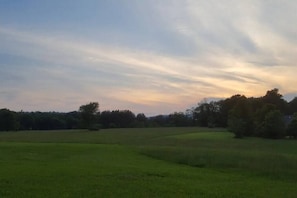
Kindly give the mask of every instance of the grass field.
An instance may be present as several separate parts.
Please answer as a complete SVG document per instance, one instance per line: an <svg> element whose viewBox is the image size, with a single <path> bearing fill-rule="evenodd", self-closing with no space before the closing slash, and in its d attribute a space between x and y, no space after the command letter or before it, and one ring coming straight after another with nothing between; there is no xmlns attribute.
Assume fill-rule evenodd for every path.
<svg viewBox="0 0 297 198"><path fill-rule="evenodd" d="M270 197L296 197L297 189L297 141L291 140L267 140L255 138L234 139L233 135L222 129L190 128L153 128L149 129L111 129L94 132L76 130L72 131L48 131L0 132L0 197Z"/></svg>

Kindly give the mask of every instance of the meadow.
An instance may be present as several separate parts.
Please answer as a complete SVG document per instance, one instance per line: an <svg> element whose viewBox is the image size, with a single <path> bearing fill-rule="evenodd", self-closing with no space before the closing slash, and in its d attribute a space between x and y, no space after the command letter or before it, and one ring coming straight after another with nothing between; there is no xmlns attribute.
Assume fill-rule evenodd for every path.
<svg viewBox="0 0 297 198"><path fill-rule="evenodd" d="M0 197L155 197L296 197L297 189L297 141L288 139L278 140L273 140L254 138L234 139L232 134L223 129L193 128L155 128L133 129L109 129L97 131L72 130L64 131L36 131L0 132Z"/></svg>

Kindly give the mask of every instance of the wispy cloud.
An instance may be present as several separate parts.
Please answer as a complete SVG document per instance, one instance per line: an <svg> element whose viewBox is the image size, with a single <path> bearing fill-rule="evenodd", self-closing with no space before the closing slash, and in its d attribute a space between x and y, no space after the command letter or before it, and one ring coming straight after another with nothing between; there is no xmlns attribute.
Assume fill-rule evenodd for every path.
<svg viewBox="0 0 297 198"><path fill-rule="evenodd" d="M297 92L293 85L297 83L295 75L297 71L296 63L297 39L293 36L297 29L290 24L278 22L274 23L267 20L267 10L275 7L267 8L265 1L225 1L221 3L214 1L183 1L166 1L155 4L146 3L160 19L156 27L162 28L163 34L168 34L172 38L176 38L174 46L179 43L183 44L180 48L190 50L185 53L166 51L134 45L126 45L89 40L82 36L71 36L67 33L44 33L0 26L0 54L12 55L18 59L24 59L23 63L14 61L6 62L0 61L0 70L3 84L0 91L0 105L15 108L28 108L24 110L75 110L80 105L90 101L99 101L102 109L128 108L137 112L143 112L153 114L184 110L193 104L206 97L228 97L233 94L260 95L264 94L266 90L276 87L280 88L283 94ZM278 12L278 16L290 20L296 15L287 15L285 10L287 6L282 6ZM157 38L158 46L167 45L164 49L172 45ZM7 92L14 93L14 100L7 100ZM288 2L288 6L297 8L297 4ZM11 83L8 76L12 76L16 83ZM279 26L283 31L275 31ZM269 4L277 3L273 1Z"/></svg>

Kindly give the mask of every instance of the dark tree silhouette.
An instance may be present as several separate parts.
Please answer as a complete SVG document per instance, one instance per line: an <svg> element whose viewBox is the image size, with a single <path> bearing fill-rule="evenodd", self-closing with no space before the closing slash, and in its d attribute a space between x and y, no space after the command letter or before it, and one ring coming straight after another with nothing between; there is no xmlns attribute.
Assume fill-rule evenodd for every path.
<svg viewBox="0 0 297 198"><path fill-rule="evenodd" d="M229 116L229 120L228 122L230 131L234 133L236 138L241 138L245 136L252 136L253 132L253 124L251 106L248 100L245 96L241 96L237 101L236 105L230 110Z"/></svg>
<svg viewBox="0 0 297 198"><path fill-rule="evenodd" d="M279 139L284 137L285 135L285 126L284 117L280 111L278 110L273 110L266 114L263 124L263 129L264 137L267 138Z"/></svg>
<svg viewBox="0 0 297 198"><path fill-rule="evenodd" d="M97 114L99 110L99 106L98 102L91 102L88 104L80 106L79 111L81 115L82 122L83 128L87 128L89 129L93 128L93 125L95 125L96 117Z"/></svg>
<svg viewBox="0 0 297 198"><path fill-rule="evenodd" d="M0 131L9 131L18 130L19 128L19 124L16 115L16 113L7 109L0 109Z"/></svg>

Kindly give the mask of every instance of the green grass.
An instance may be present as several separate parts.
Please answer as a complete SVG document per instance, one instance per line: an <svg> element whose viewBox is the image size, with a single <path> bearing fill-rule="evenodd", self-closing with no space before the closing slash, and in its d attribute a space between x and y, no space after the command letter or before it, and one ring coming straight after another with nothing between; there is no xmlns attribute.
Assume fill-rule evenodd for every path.
<svg viewBox="0 0 297 198"><path fill-rule="evenodd" d="M0 132L0 197L296 197L297 167L297 142L292 140L267 140L255 138L248 138L241 140L234 139L231 134L222 129L186 128L155 128L151 129L112 129L95 132L73 130L75 131L9 132Z"/></svg>

